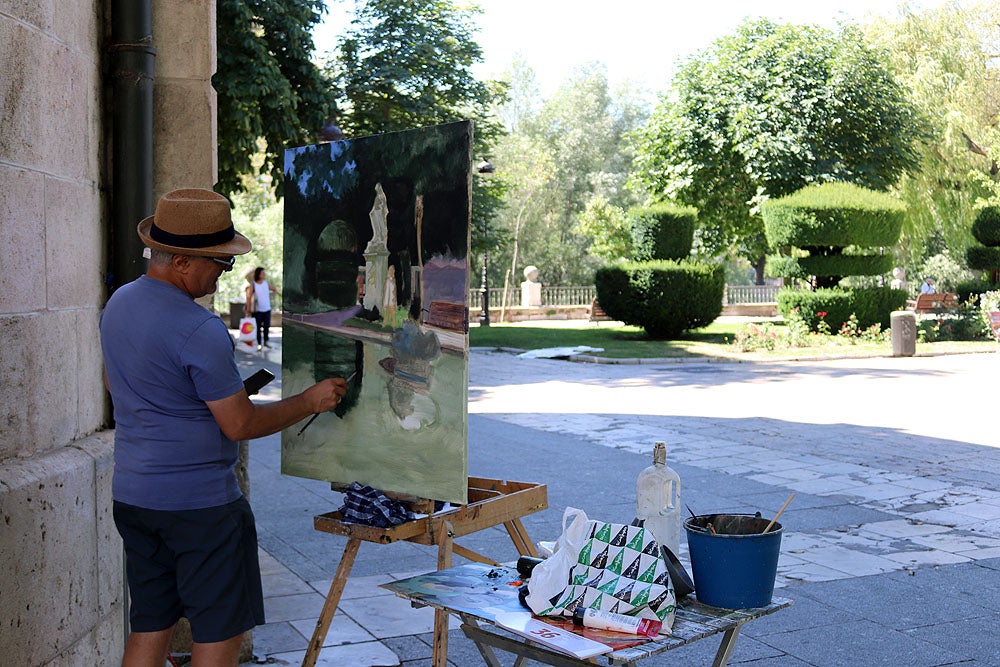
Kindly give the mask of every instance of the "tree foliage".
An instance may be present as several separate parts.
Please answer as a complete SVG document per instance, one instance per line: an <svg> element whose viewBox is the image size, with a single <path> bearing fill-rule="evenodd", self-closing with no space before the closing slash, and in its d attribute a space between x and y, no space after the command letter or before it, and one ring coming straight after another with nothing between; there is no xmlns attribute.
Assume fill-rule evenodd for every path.
<svg viewBox="0 0 1000 667"><path fill-rule="evenodd" d="M325 6L323 0L217 0L217 71L212 80L218 103L218 191L226 195L245 190L242 177L261 173L281 191L283 149L287 146L311 143L314 133L321 129L334 110L334 96L329 82L311 60L314 48L311 30L320 21ZM263 165L252 163L261 137L263 141Z"/></svg>
<svg viewBox="0 0 1000 667"><path fill-rule="evenodd" d="M411 129L422 126L468 119L476 120L477 146L490 146L501 131L499 123L491 117L489 109L494 97L505 95L505 86L498 82L481 82L473 75L471 67L482 60L482 51L476 40L474 18L482 11L474 6L460 6L452 0L367 0L358 4L351 26L340 39L336 50L326 69L342 95L340 126L347 136L354 137Z"/></svg>
<svg viewBox="0 0 1000 667"><path fill-rule="evenodd" d="M649 123L636 136L637 149L635 181L656 195L699 209L699 243L708 253L737 252L759 267L767 246L759 213L759 205L769 198L787 195L813 182L844 181L883 191L918 163L916 146L923 133L919 113L881 62L885 55L866 46L859 31L846 27L833 31L814 26L779 25L766 20L745 22L736 32L688 58L680 68L669 95L662 98Z"/></svg>
<svg viewBox="0 0 1000 667"><path fill-rule="evenodd" d="M398 131L468 119L475 121L473 166L492 154L493 146L503 131L502 125L492 116L491 103L505 99L506 86L500 82L478 80L472 73L471 67L482 60L482 51L476 40L474 18L481 11L477 7L460 5L452 0L367 0L358 4L350 27L341 38L325 69L341 93L338 122L346 136L355 137ZM476 174L473 180L472 250L476 254L493 249L503 241L503 233L494 222L509 185L502 176Z"/></svg>
<svg viewBox="0 0 1000 667"><path fill-rule="evenodd" d="M595 63L578 67L553 95L539 104L532 69L516 60L506 77L511 83L511 102L497 111L511 133L497 144L496 157L497 173L510 180L512 187L499 223L518 239L516 262L512 242L500 249L497 266L514 279L527 263L537 266L544 284L589 284L602 259L620 251L620 242L626 233L621 227L625 209L637 203L636 196L624 188L633 158L624 136L644 121L644 110L630 91L611 91L603 68ZM504 280L501 272L495 279Z"/></svg>
<svg viewBox="0 0 1000 667"><path fill-rule="evenodd" d="M959 251L973 243L970 228L980 201L1000 202L1000 125L1000 77L996 57L1000 49L1000 5L990 0L973 3L948 2L921 12L905 4L894 18L875 19L865 27L868 39L886 50L888 67L903 84L930 124L930 141L920 148L920 167L901 179L897 189L909 208L900 246L900 259L910 271L919 268L926 259L949 248Z"/></svg>

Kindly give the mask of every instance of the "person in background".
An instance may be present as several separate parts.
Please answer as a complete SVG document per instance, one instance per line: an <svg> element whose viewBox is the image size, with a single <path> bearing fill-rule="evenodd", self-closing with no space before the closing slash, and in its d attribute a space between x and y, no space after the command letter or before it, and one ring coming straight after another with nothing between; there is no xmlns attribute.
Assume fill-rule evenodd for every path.
<svg viewBox="0 0 1000 667"><path fill-rule="evenodd" d="M934 293L935 290L932 278L927 277L921 285L920 290L920 294Z"/></svg>
<svg viewBox="0 0 1000 667"><path fill-rule="evenodd" d="M269 341L269 330L271 319L271 311L270 294L276 294L276 289L267 282L265 268L259 266L254 269L252 279L246 289L246 316L255 318L257 333L257 349L270 348Z"/></svg>
<svg viewBox="0 0 1000 667"><path fill-rule="evenodd" d="M116 421L112 491L114 521L123 540L130 599L130 629L122 667L163 667L174 625L183 615L191 622L193 666L237 667L242 633L265 622L254 515L235 477L239 441L273 434L313 414L332 410L348 390L344 378L324 379L296 395L272 403L256 404L249 400L235 361L234 344L223 321L194 300L216 291L219 276L233 267L235 256L249 252L252 243L233 228L228 199L210 190L186 189L169 192L159 199L155 213L138 224L138 235L152 252L146 274L114 291L101 314L100 335L105 365L105 384L110 392Z"/></svg>

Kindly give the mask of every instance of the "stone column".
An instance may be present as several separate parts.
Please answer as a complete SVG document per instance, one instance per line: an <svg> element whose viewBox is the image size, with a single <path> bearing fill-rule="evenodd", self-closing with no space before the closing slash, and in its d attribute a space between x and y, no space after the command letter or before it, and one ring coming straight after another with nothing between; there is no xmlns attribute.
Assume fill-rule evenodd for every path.
<svg viewBox="0 0 1000 667"><path fill-rule="evenodd" d="M188 187L212 188L217 180L217 111L216 94L210 80L216 69L216 0L152 0L153 20L153 44L157 51L155 66L153 136L154 170L154 198L174 189ZM190 628L183 619L175 631L171 649L176 652L189 652L191 645ZM252 653L252 640L248 632L241 653L241 660L248 660ZM245 471L247 463L246 446L241 446L237 469ZM214 303L214 294L197 300L202 305L212 310ZM250 495L246 475L240 475L240 483L244 493Z"/></svg>

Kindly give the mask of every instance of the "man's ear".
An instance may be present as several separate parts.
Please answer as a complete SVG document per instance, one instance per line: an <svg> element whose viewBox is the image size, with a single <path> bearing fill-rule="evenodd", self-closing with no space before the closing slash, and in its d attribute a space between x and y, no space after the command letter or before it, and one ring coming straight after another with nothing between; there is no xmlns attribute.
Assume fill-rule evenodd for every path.
<svg viewBox="0 0 1000 667"><path fill-rule="evenodd" d="M174 254L171 259L171 267L176 271L183 274L189 271L191 264L191 257L183 254Z"/></svg>

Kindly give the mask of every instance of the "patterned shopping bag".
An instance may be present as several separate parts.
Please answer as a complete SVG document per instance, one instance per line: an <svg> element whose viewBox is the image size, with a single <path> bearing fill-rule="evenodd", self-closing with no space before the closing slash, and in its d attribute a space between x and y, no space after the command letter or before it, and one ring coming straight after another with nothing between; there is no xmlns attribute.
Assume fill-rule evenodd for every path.
<svg viewBox="0 0 1000 667"><path fill-rule="evenodd" d="M672 626L676 601L674 591L666 565L661 556L659 546L649 531L642 527L594 521L589 536L579 553L576 563L570 571L568 585L561 593L550 599L552 606L538 615L572 615L575 608L584 607L658 620L663 624L663 632L668 632Z"/></svg>

